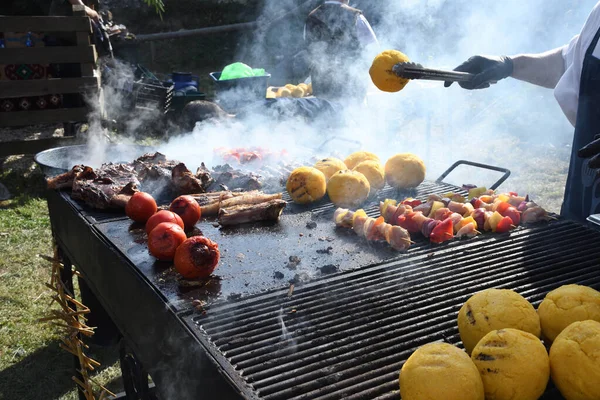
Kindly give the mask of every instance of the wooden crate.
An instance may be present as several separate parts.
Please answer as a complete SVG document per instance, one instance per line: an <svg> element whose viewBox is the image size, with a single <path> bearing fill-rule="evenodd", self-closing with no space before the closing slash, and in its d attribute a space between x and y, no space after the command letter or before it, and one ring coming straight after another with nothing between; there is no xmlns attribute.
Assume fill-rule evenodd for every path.
<svg viewBox="0 0 600 400"><path fill-rule="evenodd" d="M89 42L92 33L91 20L86 16L84 6L73 6L73 16L51 16L47 17L29 16L0 16L0 31L6 37L17 32L41 35L46 34L67 33L75 37L75 44L71 46L52 46L16 47L5 44L6 48L0 48L0 65L23 66L61 64L79 64L81 68L81 76L69 78L18 79L14 80L0 79L0 99L28 99L51 95L84 94L87 98L98 96L100 92L100 76L95 70L97 58L96 47ZM81 107L67 108L63 105L53 109L41 109L22 111L0 111L0 127L13 127L40 124L61 123L65 124L65 137L27 141L0 142L0 156L12 154L33 153L44 149L75 142L76 138L70 128L73 123L86 121L90 112L90 106L86 104Z"/></svg>

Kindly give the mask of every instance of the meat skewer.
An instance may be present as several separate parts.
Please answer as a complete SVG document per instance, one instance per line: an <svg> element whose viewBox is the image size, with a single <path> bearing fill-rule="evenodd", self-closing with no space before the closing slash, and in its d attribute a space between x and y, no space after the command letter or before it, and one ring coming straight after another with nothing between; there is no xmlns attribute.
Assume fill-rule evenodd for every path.
<svg viewBox="0 0 600 400"><path fill-rule="evenodd" d="M411 243L410 234L406 230L399 226L392 225L385 222L383 217L376 218L368 217L363 209L355 212L342 208L338 208L334 213L334 219L336 226L341 227L352 228L358 235L371 241L384 240L394 249L400 251L408 249Z"/></svg>

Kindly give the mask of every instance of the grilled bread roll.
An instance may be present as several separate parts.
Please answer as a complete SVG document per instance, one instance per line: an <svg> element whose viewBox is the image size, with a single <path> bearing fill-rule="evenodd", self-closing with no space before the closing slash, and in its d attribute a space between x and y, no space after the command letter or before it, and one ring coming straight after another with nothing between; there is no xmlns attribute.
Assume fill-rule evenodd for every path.
<svg viewBox="0 0 600 400"><path fill-rule="evenodd" d="M425 178L426 172L426 168L422 159L415 155L410 153L400 153L402 154L397 154L388 159L385 165L385 175L387 183L391 186L397 189L411 188L416 187L422 183Z"/></svg>
<svg viewBox="0 0 600 400"><path fill-rule="evenodd" d="M431 343L421 347L412 354L402 367L399 379L401 396L403 400L484 400L484 393L483 384L479 373L473 362L465 352L447 343Z"/></svg>
<svg viewBox="0 0 600 400"><path fill-rule="evenodd" d="M557 336L550 349L550 364L552 379L564 397L568 400L595 400L600 399L600 322L588 320L573 323L567 327Z"/></svg>
<svg viewBox="0 0 600 400"><path fill-rule="evenodd" d="M458 313L458 326L461 339L466 350L470 354L477 343L488 333L497 329L510 328L519 329L540 337L541 331L539 318L534 308L527 300L517 293L511 290L497 289L489 289L477 293L467 300Z"/></svg>
<svg viewBox="0 0 600 400"><path fill-rule="evenodd" d="M329 158L322 159L315 163L314 167L322 172L325 176L328 181L331 176L337 172L342 170L346 170L347 168L345 164L342 160L332 157L327 157Z"/></svg>
<svg viewBox="0 0 600 400"><path fill-rule="evenodd" d="M384 170L380 162L372 160L367 160L369 161L364 161L358 164L353 170L362 173L366 177L369 182L371 190L375 191L382 189L385 185L385 175Z"/></svg>
<svg viewBox="0 0 600 400"><path fill-rule="evenodd" d="M550 368L548 353L539 338L527 332L515 329L503 329L493 331L484 336L475 347L471 356L482 378L486 400L537 400L542 396L549 380Z"/></svg>
<svg viewBox="0 0 600 400"><path fill-rule="evenodd" d="M324 197L326 190L326 179L324 174L316 168L303 166L292 171L286 183L286 189L294 202L301 204L307 204L319 200Z"/></svg>
<svg viewBox="0 0 600 400"><path fill-rule="evenodd" d="M379 157L373 153L364 151L359 151L351 154L347 157L344 161L348 169L352 170L359 164L364 161L372 160L375 161L380 161Z"/></svg>
<svg viewBox="0 0 600 400"><path fill-rule="evenodd" d="M327 184L327 193L331 201L338 207L354 209L358 207L368 198L370 191L370 184L366 177L357 171L345 170L338 172L331 176Z"/></svg>
<svg viewBox="0 0 600 400"><path fill-rule="evenodd" d="M562 286L548 293L538 308L538 314L540 318L542 333L545 340L551 342L568 326L572 323L578 321L591 320L600 321L600 292L589 287L572 284Z"/></svg>

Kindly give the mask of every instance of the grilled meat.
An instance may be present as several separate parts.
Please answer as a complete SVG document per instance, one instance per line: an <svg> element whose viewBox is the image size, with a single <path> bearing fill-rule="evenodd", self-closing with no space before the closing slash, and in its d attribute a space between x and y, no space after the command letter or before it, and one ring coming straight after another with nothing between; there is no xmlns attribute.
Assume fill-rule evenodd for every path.
<svg viewBox="0 0 600 400"><path fill-rule="evenodd" d="M66 173L48 179L47 184L49 189L63 189L72 187L73 183L76 179L95 179L96 176L92 168L87 166L81 165L76 165L71 170Z"/></svg>
<svg viewBox="0 0 600 400"><path fill-rule="evenodd" d="M251 205L258 204L274 200L278 200L282 198L282 194L280 193L271 195L253 191L253 192L242 193L240 196L233 196L227 199L219 200L201 207L203 216L211 216L218 215L221 209L244 205Z"/></svg>
<svg viewBox="0 0 600 400"><path fill-rule="evenodd" d="M172 170L172 181L175 189L179 194L196 193L202 193L206 191L202 183L183 163L178 163Z"/></svg>
<svg viewBox="0 0 600 400"><path fill-rule="evenodd" d="M195 176L181 163L169 160L162 154L157 152L145 154L132 162L115 164L111 163L103 164L100 168L94 169L90 167L81 165L76 166L69 172L47 179L48 187L52 189L72 188L71 196L82 201L95 208L103 209L124 207L132 191L143 190L151 194L155 197L160 197L166 194L202 193L212 181L210 174L207 170L203 172L201 179Z"/></svg>
<svg viewBox="0 0 600 400"><path fill-rule="evenodd" d="M258 190L262 188L261 176L252 172L245 172L235 169L228 164L213 167L212 175L215 180L211 188L218 185L218 186L225 187L232 190L239 189L249 191L254 190Z"/></svg>
<svg viewBox="0 0 600 400"><path fill-rule="evenodd" d="M275 199L257 204L247 204L237 205L219 210L218 222L223 226L228 226L259 221L277 221L286 205L286 201L279 199Z"/></svg>

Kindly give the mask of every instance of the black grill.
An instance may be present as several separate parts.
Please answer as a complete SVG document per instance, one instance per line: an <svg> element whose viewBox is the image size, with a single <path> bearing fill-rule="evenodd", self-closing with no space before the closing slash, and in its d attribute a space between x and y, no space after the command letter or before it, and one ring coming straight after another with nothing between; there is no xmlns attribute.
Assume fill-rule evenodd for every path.
<svg viewBox="0 0 600 400"><path fill-rule="evenodd" d="M206 315L189 315L183 318L218 361L233 370L255 396L266 399L398 399L398 374L403 363L417 347L430 342L443 341L461 346L456 324L457 312L467 298L476 292L488 288L509 288L517 291L537 306L547 292L567 283L578 283L600 289L600 249L597 245L600 235L572 222L559 221L528 229L522 229L509 235L488 236L485 240L458 242L436 248L415 246L405 258L343 274L295 288L290 298L286 290L250 297L238 303L212 306ZM559 398L550 388L545 398Z"/></svg>

